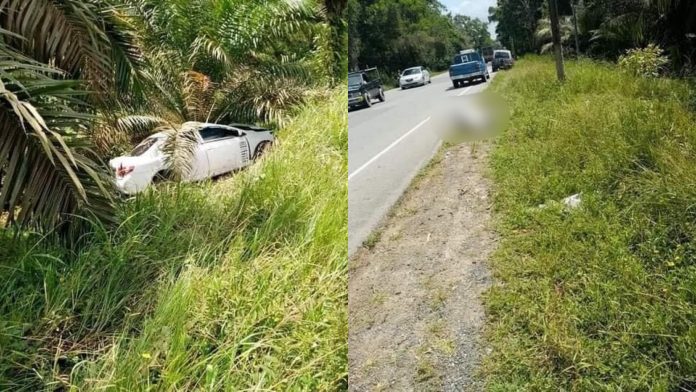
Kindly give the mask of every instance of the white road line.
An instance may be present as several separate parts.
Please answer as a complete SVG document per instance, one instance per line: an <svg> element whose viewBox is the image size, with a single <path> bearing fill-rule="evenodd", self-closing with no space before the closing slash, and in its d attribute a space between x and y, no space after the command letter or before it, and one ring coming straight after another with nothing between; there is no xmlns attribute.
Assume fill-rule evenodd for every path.
<svg viewBox="0 0 696 392"><path fill-rule="evenodd" d="M473 86L470 86L466 88L457 94L457 96L461 96L467 93Z"/></svg>
<svg viewBox="0 0 696 392"><path fill-rule="evenodd" d="M352 177L358 174L367 167L374 162L404 139L423 125L428 122L432 118L429 116L424 120L422 121L387 147L372 158L353 172L349 174L348 179L350 181Z"/></svg>

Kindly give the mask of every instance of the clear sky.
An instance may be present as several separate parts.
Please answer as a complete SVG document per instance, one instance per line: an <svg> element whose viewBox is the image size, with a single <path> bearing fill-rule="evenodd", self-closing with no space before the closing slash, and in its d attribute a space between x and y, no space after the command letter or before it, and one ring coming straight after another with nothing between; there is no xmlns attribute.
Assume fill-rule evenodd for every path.
<svg viewBox="0 0 696 392"><path fill-rule="evenodd" d="M460 14L481 19L486 23L488 20L488 8L496 5L497 0L439 0L454 14ZM495 24L489 24L489 30L493 38L495 38Z"/></svg>

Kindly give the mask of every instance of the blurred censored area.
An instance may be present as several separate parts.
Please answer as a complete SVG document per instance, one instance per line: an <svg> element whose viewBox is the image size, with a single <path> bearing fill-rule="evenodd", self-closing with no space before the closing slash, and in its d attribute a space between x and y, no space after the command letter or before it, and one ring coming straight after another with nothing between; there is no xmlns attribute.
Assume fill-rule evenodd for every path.
<svg viewBox="0 0 696 392"><path fill-rule="evenodd" d="M433 117L437 129L442 140L447 143L459 143L487 139L500 134L507 126L509 122L509 109L504 100L498 94L487 92L479 94L458 96L451 99L438 110Z"/></svg>

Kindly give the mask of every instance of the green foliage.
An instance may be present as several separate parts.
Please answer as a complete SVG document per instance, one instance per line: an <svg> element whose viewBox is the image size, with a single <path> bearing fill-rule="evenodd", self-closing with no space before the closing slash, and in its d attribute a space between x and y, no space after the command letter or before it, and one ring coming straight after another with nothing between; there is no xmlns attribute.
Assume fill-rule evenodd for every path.
<svg viewBox="0 0 696 392"><path fill-rule="evenodd" d="M560 86L554 79L554 64L548 59L528 57L520 61L513 70L495 79L493 88L507 99L512 110L511 127L501 136L492 157L498 227L503 239L492 264L498 283L488 294L486 301L490 317L489 339L494 348L486 364L489 390L658 391L692 390L696 385L696 333L696 295L696 216L693 210L695 167L692 163L696 144L696 116L688 109L689 87L675 80L634 77L614 67L585 60L567 64L568 81ZM559 207L537 208L577 193L582 193L581 207L572 210Z"/></svg>
<svg viewBox="0 0 696 392"><path fill-rule="evenodd" d="M497 22L496 28L497 38L504 46L512 50L517 54L520 55L530 52L537 52L539 47L534 35L538 25L538 21L542 18L542 7L545 0L516 1L518 0L498 0L496 7L489 8L489 21L493 22Z"/></svg>
<svg viewBox="0 0 696 392"><path fill-rule="evenodd" d="M0 238L0 295L6 300L0 303L0 389L22 391L53 390L119 390L130 391L213 390L338 390L347 389L347 183L347 90L343 87L313 99L287 127L278 131L281 142L250 168L230 178L203 184L164 184L119 207L121 223L115 231L94 222L90 242L74 253L35 236L25 235L17 239L5 232Z"/></svg>
<svg viewBox="0 0 696 392"><path fill-rule="evenodd" d="M595 58L615 60L627 50L638 47L644 47L651 43L656 43L668 53L671 71L676 74L683 75L693 72L696 56L696 41L689 38L692 33L694 23L693 16L696 12L696 2L680 0L647 0L643 1L585 0L581 1L559 0L558 3L561 16L563 44L565 51L575 51L574 33L570 32L573 4L575 4L578 28L578 40L581 53ZM549 42L548 38L535 41L530 33L542 29L547 36L544 19L548 17L548 2L544 0L519 1L515 0L498 0L497 7L491 7L489 20L498 22L497 29L498 39L509 48L513 46L518 53L539 52Z"/></svg>
<svg viewBox="0 0 696 392"><path fill-rule="evenodd" d="M310 89L327 86L344 77L346 61L341 49L345 45L344 3L229 0L8 0L0 3L0 54L2 58L0 82L6 108L0 116L0 197L1 222L51 230L75 220L70 217L77 213L113 220L111 182L102 178L113 175L100 160L128 149L129 145L163 123L173 124L171 129L188 120L220 122L264 122L282 125Z"/></svg>
<svg viewBox="0 0 696 392"><path fill-rule="evenodd" d="M444 7L436 2L425 0L416 0L405 2L386 0L363 2L356 0L349 0L348 5L349 41L349 62L351 69L377 66L387 74L395 76L397 72L411 66L420 65L436 70L446 69L450 64L453 55L463 49L493 44L484 22L464 16L444 14Z"/></svg>
<svg viewBox="0 0 696 392"><path fill-rule="evenodd" d="M74 214L93 216L108 221L114 220L111 187L99 159L91 152L86 130L91 124L91 108L86 102L104 105L117 99L124 94L135 94L140 76L141 56L126 28L119 29L121 8L98 1L10 0L0 4L0 87L3 103L0 116L0 215L4 224L42 229L46 232L66 232L70 224L75 222Z"/></svg>
<svg viewBox="0 0 696 392"><path fill-rule="evenodd" d="M552 51L553 47L551 25L549 18L544 18L540 20L539 19L536 34L537 42L542 45L539 50L540 54L548 53ZM573 28L571 19L568 17L562 17L559 21L559 30L561 37L561 44L564 48L564 50L568 50L571 46L573 38Z"/></svg>
<svg viewBox="0 0 696 392"><path fill-rule="evenodd" d="M666 56L663 56L663 50L658 46L654 44L650 44L644 48L631 49L626 52L626 54L619 57L618 63L619 67L635 76L650 77L657 77L662 73L669 60Z"/></svg>

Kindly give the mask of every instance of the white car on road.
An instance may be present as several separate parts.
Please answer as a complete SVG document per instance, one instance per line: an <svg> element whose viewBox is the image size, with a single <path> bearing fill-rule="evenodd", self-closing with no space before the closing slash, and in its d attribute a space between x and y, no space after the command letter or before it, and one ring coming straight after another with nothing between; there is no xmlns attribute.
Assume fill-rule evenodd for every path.
<svg viewBox="0 0 696 392"><path fill-rule="evenodd" d="M428 70L421 66L409 68L403 71L400 76L399 82L401 89L416 86L422 86L431 82L430 74Z"/></svg>
<svg viewBox="0 0 696 392"><path fill-rule="evenodd" d="M183 181L198 181L213 177L239 169L249 165L262 154L264 150L274 142L274 136L269 130L248 125L235 124L230 126L207 123L188 122L181 126L185 129L191 129L197 142L194 152L190 170ZM109 163L116 176L115 182L118 189L125 194L133 194L143 191L159 177L165 177L168 169L162 147L168 137L166 133L158 132L146 138L128 155L112 159Z"/></svg>

